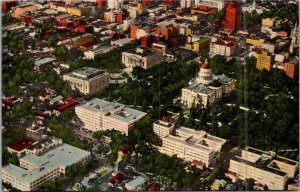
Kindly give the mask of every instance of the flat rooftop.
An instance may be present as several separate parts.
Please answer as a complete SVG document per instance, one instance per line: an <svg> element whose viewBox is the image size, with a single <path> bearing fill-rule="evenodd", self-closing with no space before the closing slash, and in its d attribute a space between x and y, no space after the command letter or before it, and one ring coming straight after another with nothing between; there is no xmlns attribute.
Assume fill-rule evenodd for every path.
<svg viewBox="0 0 300 192"><path fill-rule="evenodd" d="M168 137L163 138L163 140L168 140L173 142L180 143L187 146L197 149L201 149L201 150L209 152L212 151L210 148L200 144L194 143L192 143L186 142L186 140L182 138L176 136L170 135L166 136Z"/></svg>
<svg viewBox="0 0 300 192"><path fill-rule="evenodd" d="M251 162L241 158L241 157L236 156L231 159L233 160L247 165L261 169L268 172L282 176L284 176L288 173L286 173L282 171L278 170L268 167L267 167L265 163L263 164L259 164Z"/></svg>
<svg viewBox="0 0 300 192"><path fill-rule="evenodd" d="M90 67L85 67L78 69L73 71L73 72L66 74L64 75L69 76L71 76L72 77L81 79L86 80L90 79L94 77L104 75L108 75L108 73L106 71Z"/></svg>
<svg viewBox="0 0 300 192"><path fill-rule="evenodd" d="M19 180L22 180L29 183L34 181L40 177L46 174L49 170L53 170L61 166L65 167L73 164L90 155L90 152L88 152L70 145L66 144L62 144L55 148L40 156L33 155L31 154L21 158L32 164L37 166L38 168L31 171L15 165L10 164L2 168L2 171L7 173L15 177Z"/></svg>
<svg viewBox="0 0 300 192"><path fill-rule="evenodd" d="M48 58L44 58L40 60L35 61L35 65L38 66L39 66L52 62L56 60L54 58L46 57Z"/></svg>
<svg viewBox="0 0 300 192"><path fill-rule="evenodd" d="M132 122L145 116L147 113L142 112L134 109L129 108L122 104L115 102L110 102L97 98L95 98L80 106L77 107L82 108L94 112L100 112L105 114L105 115L123 122L128 123Z"/></svg>

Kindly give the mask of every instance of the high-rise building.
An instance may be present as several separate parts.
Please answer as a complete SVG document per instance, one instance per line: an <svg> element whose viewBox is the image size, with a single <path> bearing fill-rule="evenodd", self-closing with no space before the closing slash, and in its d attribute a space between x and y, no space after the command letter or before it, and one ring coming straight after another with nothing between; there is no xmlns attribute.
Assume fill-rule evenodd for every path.
<svg viewBox="0 0 300 192"><path fill-rule="evenodd" d="M236 1L230 1L227 5L225 11L225 17L223 21L222 22L222 27L223 27L230 30L235 31L240 29L241 21L241 6L240 2Z"/></svg>
<svg viewBox="0 0 300 192"><path fill-rule="evenodd" d="M268 52L268 51L263 50L257 53L257 57L256 68L260 70L267 69L265 70L270 71L273 66L273 65L275 61L275 55Z"/></svg>

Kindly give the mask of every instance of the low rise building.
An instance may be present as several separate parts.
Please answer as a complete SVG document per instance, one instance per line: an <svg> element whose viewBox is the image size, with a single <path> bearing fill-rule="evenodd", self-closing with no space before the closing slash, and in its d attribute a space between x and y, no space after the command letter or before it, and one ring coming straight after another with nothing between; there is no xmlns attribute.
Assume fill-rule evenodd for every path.
<svg viewBox="0 0 300 192"><path fill-rule="evenodd" d="M126 65L126 67L130 68L137 67L143 67L141 68L147 69L162 62L164 60L163 53L159 51L157 51L153 49L143 47L139 47L135 49L127 52L122 52L122 63Z"/></svg>
<svg viewBox="0 0 300 192"><path fill-rule="evenodd" d="M197 78L191 80L188 87L182 89L181 102L184 105L190 107L194 104L196 107L198 103L204 108L206 108L213 105L217 102L230 95L235 91L236 80L228 77L224 75L213 75L212 71L207 61L200 66L200 70Z"/></svg>
<svg viewBox="0 0 300 192"><path fill-rule="evenodd" d="M87 43L92 42L94 38L92 34L86 33L87 34L80 35L73 38L71 38L71 42L74 47L78 47Z"/></svg>
<svg viewBox="0 0 300 192"><path fill-rule="evenodd" d="M236 156L230 160L229 171L236 173L239 179L244 180L250 178L254 179L257 182L261 183L262 185L266 185L269 190L285 190L287 186L287 182L288 178L294 178L295 174L298 169L299 163L290 159L285 158L277 155L273 152L268 152L249 147L246 147L242 152L241 157Z"/></svg>
<svg viewBox="0 0 300 192"><path fill-rule="evenodd" d="M112 50L114 48L112 47L107 46L103 47L96 47L87 51L84 52L85 58L88 59L94 60L96 56L106 53Z"/></svg>
<svg viewBox="0 0 300 192"><path fill-rule="evenodd" d="M19 18L20 18L21 15L26 14L32 13L36 11L37 11L38 8L35 5L31 4L26 4L22 5L19 6L15 7L14 7L12 15L12 17Z"/></svg>
<svg viewBox="0 0 300 192"><path fill-rule="evenodd" d="M210 166L214 165L219 155L219 153L223 145L225 144L226 140L218 137L213 136L209 134L202 130L198 131L191 129L183 127L179 127L175 129L176 135L169 135L163 138L162 139L162 147L158 148L160 152L170 155L177 155L177 157L181 158L187 161L192 162L202 163L206 165L206 166Z"/></svg>
<svg viewBox="0 0 300 192"><path fill-rule="evenodd" d="M77 90L86 95L90 95L98 93L104 90L108 86L110 82L110 78L109 73L99 69L88 67L84 67L79 69L78 69L70 73L63 75L63 80L68 82L70 85L72 89Z"/></svg>
<svg viewBox="0 0 300 192"><path fill-rule="evenodd" d="M82 105L75 107L75 111L77 115L83 123L85 128L94 132L101 130L116 130L128 135L129 131L134 127L135 123L145 116L146 113L133 109L129 108L124 105L114 102L110 102L97 98L95 98Z"/></svg>
<svg viewBox="0 0 300 192"><path fill-rule="evenodd" d="M146 180L146 178L139 176L130 181L125 184L125 188L130 191L137 190L143 190L145 186L144 187Z"/></svg>
<svg viewBox="0 0 300 192"><path fill-rule="evenodd" d="M210 38L203 38L195 36L190 36L186 39L188 39L186 44L185 47L185 48L193 51L198 53L201 52L205 52L209 51L210 42Z"/></svg>
<svg viewBox="0 0 300 192"><path fill-rule="evenodd" d="M34 191L38 189L46 182L65 174L66 169L67 167L77 163L86 163L90 158L91 153L67 144L61 144L55 148L50 150L42 155L38 156L36 155L30 154L20 159L20 167L12 164L7 165L2 168L2 180L4 183L11 184L15 188L22 191Z"/></svg>

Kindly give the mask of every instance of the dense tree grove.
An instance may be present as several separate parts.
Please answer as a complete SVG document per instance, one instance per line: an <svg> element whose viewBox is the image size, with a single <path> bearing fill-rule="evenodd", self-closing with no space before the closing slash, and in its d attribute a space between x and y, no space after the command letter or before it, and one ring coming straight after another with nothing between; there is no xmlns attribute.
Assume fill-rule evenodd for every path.
<svg viewBox="0 0 300 192"><path fill-rule="evenodd" d="M264 10L264 11L260 14L255 11L254 11L250 13L244 13L242 17L242 24L246 26L244 27L250 27L255 26L258 24L256 23L261 23L262 18L270 18L279 17L277 18L285 19L294 23L294 22L298 21L298 17L299 13L298 12L298 8L297 4L289 4L282 6L278 6L277 9Z"/></svg>

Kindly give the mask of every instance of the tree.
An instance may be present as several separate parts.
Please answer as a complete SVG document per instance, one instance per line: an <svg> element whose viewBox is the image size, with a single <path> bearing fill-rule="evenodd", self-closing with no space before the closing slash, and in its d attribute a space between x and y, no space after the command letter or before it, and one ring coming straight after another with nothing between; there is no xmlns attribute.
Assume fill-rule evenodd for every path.
<svg viewBox="0 0 300 192"><path fill-rule="evenodd" d="M67 59L69 52L64 46L59 46L57 47L56 47L53 53L58 60L66 61L65 60Z"/></svg>

